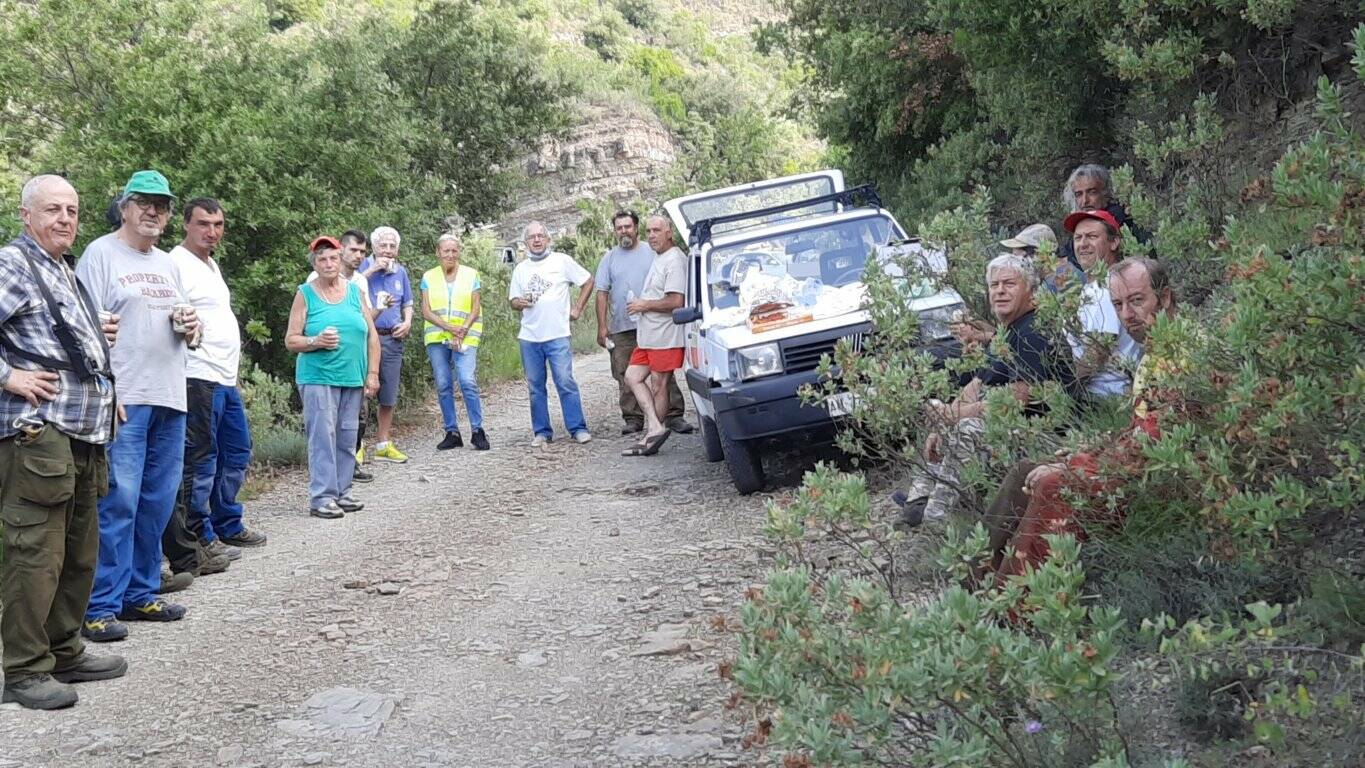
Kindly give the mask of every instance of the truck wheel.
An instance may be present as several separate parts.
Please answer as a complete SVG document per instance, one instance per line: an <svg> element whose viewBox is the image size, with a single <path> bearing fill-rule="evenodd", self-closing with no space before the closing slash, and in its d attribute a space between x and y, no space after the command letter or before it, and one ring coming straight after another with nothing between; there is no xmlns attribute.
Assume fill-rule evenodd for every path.
<svg viewBox="0 0 1365 768"><path fill-rule="evenodd" d="M714 420L703 415L700 419L700 426L705 456L708 462L717 462L723 460L724 454L717 426Z"/></svg>
<svg viewBox="0 0 1365 768"><path fill-rule="evenodd" d="M760 455L756 448L750 441L731 439L723 429L718 429L719 440L723 450L723 455L735 486L739 493L746 495L761 490L764 484L764 476Z"/></svg>

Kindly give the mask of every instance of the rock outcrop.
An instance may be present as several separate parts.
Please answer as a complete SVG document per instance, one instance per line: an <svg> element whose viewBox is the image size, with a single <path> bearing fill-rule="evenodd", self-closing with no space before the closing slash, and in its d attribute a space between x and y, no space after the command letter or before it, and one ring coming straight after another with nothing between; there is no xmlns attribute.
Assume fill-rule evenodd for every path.
<svg viewBox="0 0 1365 768"><path fill-rule="evenodd" d="M670 133L654 116L640 109L595 106L585 109L576 127L562 140L548 142L524 162L528 185L517 201L517 207L495 226L495 230L502 241L516 240L524 223L533 220L542 220L554 235L572 230L580 218L578 201L608 199L618 203L627 203L638 198L652 199L663 190L666 174L676 159L678 150Z"/></svg>

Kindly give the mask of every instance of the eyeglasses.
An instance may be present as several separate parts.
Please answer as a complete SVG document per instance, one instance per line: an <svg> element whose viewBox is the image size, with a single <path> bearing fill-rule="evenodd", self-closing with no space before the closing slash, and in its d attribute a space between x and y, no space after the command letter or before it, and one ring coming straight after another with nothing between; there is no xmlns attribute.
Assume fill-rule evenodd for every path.
<svg viewBox="0 0 1365 768"><path fill-rule="evenodd" d="M138 195L134 195L129 198L131 202L143 209L151 209L159 214L168 213L171 209L171 203L168 199L162 198L151 198Z"/></svg>

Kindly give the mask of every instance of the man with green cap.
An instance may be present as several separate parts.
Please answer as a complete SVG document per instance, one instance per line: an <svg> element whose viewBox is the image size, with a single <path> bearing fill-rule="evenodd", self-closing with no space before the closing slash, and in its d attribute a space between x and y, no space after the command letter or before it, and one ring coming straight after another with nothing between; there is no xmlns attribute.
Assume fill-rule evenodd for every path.
<svg viewBox="0 0 1365 768"><path fill-rule="evenodd" d="M122 219L119 229L90 243L76 269L100 310L120 315L123 334L111 355L121 425L108 451L110 490L98 504L100 536L99 561L82 631L89 640L101 642L126 638L127 628L119 620L172 621L182 618L186 609L158 598L163 533L172 512L182 476L186 421L186 347L199 339L199 319L185 297L177 264L155 245L168 223L174 198L165 176L149 169L132 174L118 200Z"/></svg>

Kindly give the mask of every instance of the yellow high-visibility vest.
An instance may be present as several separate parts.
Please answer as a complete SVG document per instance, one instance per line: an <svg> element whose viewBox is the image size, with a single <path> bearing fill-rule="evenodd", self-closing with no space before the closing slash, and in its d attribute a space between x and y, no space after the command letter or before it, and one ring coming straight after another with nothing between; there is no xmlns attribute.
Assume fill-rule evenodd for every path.
<svg viewBox="0 0 1365 768"><path fill-rule="evenodd" d="M478 279L478 271L462 264L458 267L454 282L447 282L443 268L439 266L427 271L423 276L423 283L427 286L426 293L430 309L449 323L466 324L473 308L474 287ZM424 344L447 342L452 338L451 334L428 320L425 325ZM483 325L481 317L472 325L463 341L463 347L472 348L479 345Z"/></svg>

